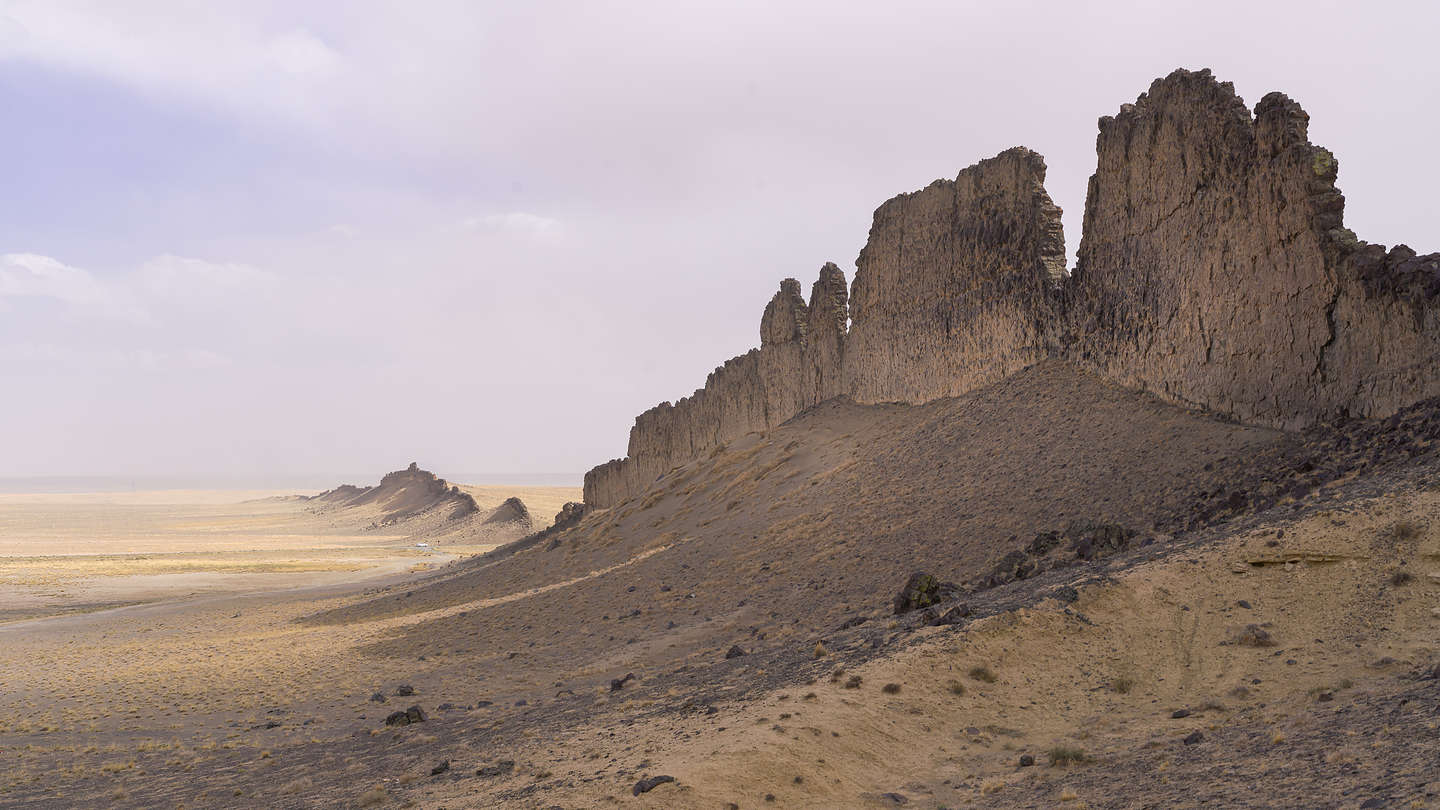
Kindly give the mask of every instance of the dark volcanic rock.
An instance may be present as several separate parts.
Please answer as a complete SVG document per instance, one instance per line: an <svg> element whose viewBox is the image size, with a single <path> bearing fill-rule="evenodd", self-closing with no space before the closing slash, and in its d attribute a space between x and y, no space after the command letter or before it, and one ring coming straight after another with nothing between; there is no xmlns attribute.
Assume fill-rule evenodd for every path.
<svg viewBox="0 0 1440 810"><path fill-rule="evenodd" d="M426 721L426 715L418 705L414 705L402 711L393 712L386 717L385 723L389 726L402 726Z"/></svg>
<svg viewBox="0 0 1440 810"><path fill-rule="evenodd" d="M894 613L898 615L914 610L926 608L958 596L962 591L956 584L941 581L926 572L917 572L911 575L893 602Z"/></svg>
<svg viewBox="0 0 1440 810"><path fill-rule="evenodd" d="M513 760L501 760L492 765L482 767L476 771L476 775L481 777L492 778L506 775L514 771L515 763Z"/></svg>
<svg viewBox="0 0 1440 810"><path fill-rule="evenodd" d="M662 784L668 783L676 781L673 776L665 775L659 775L639 780L632 789L632 795L637 796L650 791Z"/></svg>

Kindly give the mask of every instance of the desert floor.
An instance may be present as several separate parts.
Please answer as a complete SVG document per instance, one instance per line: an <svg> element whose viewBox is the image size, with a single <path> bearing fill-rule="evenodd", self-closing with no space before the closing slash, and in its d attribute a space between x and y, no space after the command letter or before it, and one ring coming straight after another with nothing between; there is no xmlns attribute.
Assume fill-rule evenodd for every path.
<svg viewBox="0 0 1440 810"><path fill-rule="evenodd" d="M136 547L159 567L139 577L190 576L203 562L232 566L224 577L267 577L274 589L150 595L143 605L0 623L0 807L490 808L846 808L1437 807L1440 794L1440 414L1298 434L1244 428L1048 366L964 398L911 407L833 402L660 477L643 496L493 552L476 554L506 491L470 490L483 511L452 520L451 500L411 521L409 537L382 507L309 508L304 501L255 495L242 503L130 503L136 543L165 532L192 538L188 547ZM94 605L78 583L114 578L126 535L91 502L50 520L32 498L4 517L54 554L81 533L112 525L104 556L80 560L108 577L63 576L66 565L12 562L27 588L64 589L75 605ZM894 613L892 598L917 568L964 586L941 610ZM1098 555L1081 552L1071 526L1129 526L1128 544ZM1037 541L1060 530L1071 544L1027 556ZM537 517L554 513L533 493L521 496ZM1017 554L1040 567L1005 578ZM314 567L233 572L264 563ZM399 724L412 706L424 721Z"/></svg>

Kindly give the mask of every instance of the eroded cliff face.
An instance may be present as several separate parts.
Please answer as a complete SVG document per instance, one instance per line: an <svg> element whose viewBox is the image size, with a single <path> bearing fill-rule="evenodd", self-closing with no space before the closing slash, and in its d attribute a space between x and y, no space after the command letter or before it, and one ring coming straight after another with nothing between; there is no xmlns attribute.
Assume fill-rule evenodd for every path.
<svg viewBox="0 0 1440 810"><path fill-rule="evenodd" d="M1437 349L1432 293L1404 300L1385 282L1366 284L1363 278L1390 279L1412 256L1392 260L1361 244L1342 225L1344 198L1335 185L1338 163L1330 152L1307 141L1308 114L1280 92L1264 96L1252 117L1229 83L1219 83L1207 72L1176 71L1115 116L1100 119L1099 165L1090 183L1079 262L1069 295L1074 342L1067 355L1104 375L1177 401L1213 409L1250 422L1294 429L1341 414L1380 416L1438 392L1433 364Z"/></svg>
<svg viewBox="0 0 1440 810"><path fill-rule="evenodd" d="M766 431L823 400L846 395L862 402L920 402L970 391L1049 357L1059 357L1125 384L1257 424L1294 429L1342 415L1385 416L1440 391L1440 253L1421 257L1404 245L1388 250L1361 242L1343 226L1344 199L1335 184L1339 164L1330 152L1307 141L1308 114L1282 93L1267 94L1251 113L1230 86L1205 71L1178 70L1100 123L1097 169L1090 182L1075 276L1066 275L1060 213L1044 189L1045 161L1030 149L1014 148L919 191L900 195L877 209L848 300L842 270L826 263L805 304L799 283L788 278L764 310L760 348L725 363L694 396L646 411L632 428L628 457L599 466L586 475L585 502L602 508L634 496L670 470L751 431Z"/></svg>
<svg viewBox="0 0 1440 810"><path fill-rule="evenodd" d="M1064 245L1059 211L1044 190L1045 165L1042 156L1021 146L962 170L954 181L937 181L923 190L891 199L876 210L869 238L859 257L851 304L852 323L843 362L844 390L860 402L902 401L917 402L956 395L1001 378L1045 357L1056 317L1051 290L1064 274Z"/></svg>
<svg viewBox="0 0 1440 810"><path fill-rule="evenodd" d="M768 430L812 405L840 394L840 370L847 316L844 274L833 264L825 264L812 290L811 304L804 302L798 280L785 279L766 307L761 320L760 348L730 360L710 374L704 387L674 404L664 403L640 415L632 428L626 457L595 467L585 477L585 503L603 508L638 494L668 471L752 431Z"/></svg>

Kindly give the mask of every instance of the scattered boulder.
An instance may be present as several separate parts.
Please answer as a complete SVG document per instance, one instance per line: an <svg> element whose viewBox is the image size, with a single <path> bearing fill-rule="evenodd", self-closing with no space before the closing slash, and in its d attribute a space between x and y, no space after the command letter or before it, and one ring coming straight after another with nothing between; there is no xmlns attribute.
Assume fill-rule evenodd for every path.
<svg viewBox="0 0 1440 810"><path fill-rule="evenodd" d="M431 775L433 776L442 774L449 771L451 768L451 764L448 759L443 761L431 769Z"/></svg>
<svg viewBox="0 0 1440 810"><path fill-rule="evenodd" d="M488 778L493 778L507 775L515 770L515 762L512 760L503 760L495 763L494 765L481 767L476 772L477 776Z"/></svg>
<svg viewBox="0 0 1440 810"><path fill-rule="evenodd" d="M1230 643L1235 645L1261 648L1268 647L1275 647L1277 643L1268 631L1264 629L1261 625L1253 623L1231 633Z"/></svg>
<svg viewBox="0 0 1440 810"><path fill-rule="evenodd" d="M962 603L946 611L939 619L938 624L945 625L955 625L963 623L963 621L972 615L971 609L967 603Z"/></svg>
<svg viewBox="0 0 1440 810"><path fill-rule="evenodd" d="M986 587L995 587L1010 582L1024 579L1036 571L1036 565L1030 554L1023 550L1016 549L1008 553L997 563L985 580Z"/></svg>
<svg viewBox="0 0 1440 810"><path fill-rule="evenodd" d="M1204 740L1204 736L1202 732L1197 730L1186 736L1183 740L1183 744L1188 746L1198 744Z"/></svg>
<svg viewBox="0 0 1440 810"><path fill-rule="evenodd" d="M745 656L749 653L738 645L733 645L725 654L725 659L732 659Z"/></svg>
<svg viewBox="0 0 1440 810"><path fill-rule="evenodd" d="M1179 709L1171 712L1171 719L1180 719L1188 717L1191 715L1191 711L1187 709Z"/></svg>
<svg viewBox="0 0 1440 810"><path fill-rule="evenodd" d="M385 724L388 726L402 726L426 721L426 715L418 705L414 705L402 711L393 712L386 717Z"/></svg>
<svg viewBox="0 0 1440 810"><path fill-rule="evenodd" d="M1035 765L1035 759L1033 755L1026 754L1019 757L1019 767L1030 767Z"/></svg>
<svg viewBox="0 0 1440 810"><path fill-rule="evenodd" d="M916 572L911 575L893 602L894 614L898 615L938 604L960 595L961 589L953 583L943 582L932 575L924 572Z"/></svg>
<svg viewBox="0 0 1440 810"><path fill-rule="evenodd" d="M659 775L639 780L632 789L632 795L637 796L650 791L662 784L674 782L676 781L674 777L669 775Z"/></svg>
<svg viewBox="0 0 1440 810"><path fill-rule="evenodd" d="M1129 549L1130 542L1137 532L1116 524L1079 521L1073 521L1066 527L1064 534L1070 540L1076 559L1090 561Z"/></svg>
<svg viewBox="0 0 1440 810"><path fill-rule="evenodd" d="M407 684L405 684L397 687L394 694L401 697L410 696L414 695L414 691L413 687Z"/></svg>
<svg viewBox="0 0 1440 810"><path fill-rule="evenodd" d="M622 678L615 678L610 681L610 687L611 691L619 691L629 682L635 679L637 677L632 673L628 673Z"/></svg>
<svg viewBox="0 0 1440 810"><path fill-rule="evenodd" d="M372 702L383 703L387 702L387 697L382 693L377 691L370 696L369 700Z"/></svg>

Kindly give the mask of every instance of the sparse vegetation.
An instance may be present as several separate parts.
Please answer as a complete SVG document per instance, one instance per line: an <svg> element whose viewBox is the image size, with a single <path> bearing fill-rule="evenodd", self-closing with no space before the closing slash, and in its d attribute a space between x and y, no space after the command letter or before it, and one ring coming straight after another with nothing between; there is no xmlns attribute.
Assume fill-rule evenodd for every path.
<svg viewBox="0 0 1440 810"><path fill-rule="evenodd" d="M964 695L966 691L965 686L959 680L950 680L947 685L948 692L953 695L958 697Z"/></svg>
<svg viewBox="0 0 1440 810"><path fill-rule="evenodd" d="M1060 745L1051 748L1047 753L1049 764L1053 767L1065 767L1086 762L1090 760L1082 748Z"/></svg>
<svg viewBox="0 0 1440 810"><path fill-rule="evenodd" d="M1393 524L1389 531L1390 537L1394 540L1402 542L1413 540L1421 534L1422 529L1416 522L1409 520L1401 520Z"/></svg>
<svg viewBox="0 0 1440 810"><path fill-rule="evenodd" d="M901 685L897 683L887 683L882 688L883 693L892 695L900 693L901 689Z"/></svg>
<svg viewBox="0 0 1440 810"><path fill-rule="evenodd" d="M980 665L971 668L968 672L969 677L974 680L983 682L989 684L993 684L998 680L998 676L990 669L986 666Z"/></svg>
<svg viewBox="0 0 1440 810"><path fill-rule="evenodd" d="M1120 676L1113 679L1110 685L1112 690L1116 693L1121 694L1129 694L1134 688L1136 684L1135 679L1125 676Z"/></svg>

